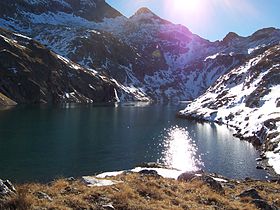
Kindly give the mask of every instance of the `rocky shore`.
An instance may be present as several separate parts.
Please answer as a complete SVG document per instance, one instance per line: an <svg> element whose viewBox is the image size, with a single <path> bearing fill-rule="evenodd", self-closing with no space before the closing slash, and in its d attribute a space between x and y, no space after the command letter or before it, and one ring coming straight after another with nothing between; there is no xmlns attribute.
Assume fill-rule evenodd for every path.
<svg viewBox="0 0 280 210"><path fill-rule="evenodd" d="M111 209L151 210L168 209L251 209L276 210L280 208L280 179L262 181L248 178L241 180L228 179L219 175L206 173L202 171L181 173L176 179L161 175L165 170L169 170L169 174L176 173L175 169L153 168L138 168L128 171L106 173L95 176L88 176L80 178L68 178L56 180L46 184L34 183L22 184L14 186L8 181L4 181L0 180L0 209L68 209L96 209L100 210Z"/></svg>
<svg viewBox="0 0 280 210"><path fill-rule="evenodd" d="M262 53L248 60L242 65L233 69L229 72L219 78L213 86L212 86L203 94L178 113L178 116L182 118L193 119L224 124L234 129L234 135L239 138L250 142L261 150L262 165L261 163L258 168L264 167L268 169L272 168L278 174L280 174L280 120L279 93L280 83L279 74L280 64L279 66L280 44L269 48Z"/></svg>
<svg viewBox="0 0 280 210"><path fill-rule="evenodd" d="M262 170L266 170L271 176L280 177L279 173L277 173L273 167L274 166L270 164L268 154L267 156L267 151L273 151L271 152L277 154L276 148L278 147L279 142L277 141L270 141L269 136L270 130L268 129L264 130L263 128L259 133L263 132L262 133L262 137L261 141L259 136L254 136L244 137L241 133L241 129L239 127L232 125L226 123L222 121L213 121L201 115L197 115L193 113L184 113L178 112L180 113L177 113L176 117L183 119L194 120L203 123L216 123L220 125L226 125L233 130L233 135L243 141L247 141L251 143L255 148L261 152L260 154L260 158L256 159L257 163L256 168ZM279 135L278 133L276 137L280 136ZM265 143L260 143L263 142Z"/></svg>

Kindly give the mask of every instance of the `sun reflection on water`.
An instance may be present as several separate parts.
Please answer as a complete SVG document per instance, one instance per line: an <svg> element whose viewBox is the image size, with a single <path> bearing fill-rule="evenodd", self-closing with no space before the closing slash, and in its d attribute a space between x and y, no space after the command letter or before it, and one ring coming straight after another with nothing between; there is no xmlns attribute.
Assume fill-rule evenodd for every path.
<svg viewBox="0 0 280 210"><path fill-rule="evenodd" d="M162 143L163 148L162 157L158 161L163 163L168 166L182 171L195 171L200 169L203 164L201 160L200 156L197 156L197 148L191 137L186 129L177 126L173 126L165 131L166 132L163 138L163 145Z"/></svg>

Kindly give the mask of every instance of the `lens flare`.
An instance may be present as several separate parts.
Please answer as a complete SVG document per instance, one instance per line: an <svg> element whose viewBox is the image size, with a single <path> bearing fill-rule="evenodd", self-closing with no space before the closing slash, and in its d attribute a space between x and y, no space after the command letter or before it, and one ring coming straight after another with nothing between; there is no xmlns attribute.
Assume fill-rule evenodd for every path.
<svg viewBox="0 0 280 210"><path fill-rule="evenodd" d="M194 10L198 9L199 5L201 4L200 0L176 0L172 1L173 3L173 9L178 10L176 11L189 10Z"/></svg>
<svg viewBox="0 0 280 210"><path fill-rule="evenodd" d="M194 171L199 170L199 167L203 165L201 160L196 154L197 150L196 146L192 141L191 137L190 137L188 132L185 128L181 128L177 126L169 128L164 138L163 146L164 146L162 157L159 161L170 167L177 169L181 171Z"/></svg>

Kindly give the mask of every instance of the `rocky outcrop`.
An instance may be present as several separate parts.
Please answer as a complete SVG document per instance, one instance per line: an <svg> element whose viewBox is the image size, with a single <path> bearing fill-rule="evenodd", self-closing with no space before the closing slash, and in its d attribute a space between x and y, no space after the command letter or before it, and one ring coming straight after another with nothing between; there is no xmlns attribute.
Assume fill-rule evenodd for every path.
<svg viewBox="0 0 280 210"><path fill-rule="evenodd" d="M16 193L16 189L15 188L9 180L3 181L0 179L0 200L5 199L7 197L14 195Z"/></svg>
<svg viewBox="0 0 280 210"><path fill-rule="evenodd" d="M234 128L236 136L242 139L247 140L258 146L262 145L261 149L266 153L266 156L270 158L269 164L274 166L275 172L280 173L279 163L276 162L280 157L279 148L280 110L277 105L277 101L280 84L279 74L280 62L280 45L276 45L258 54L250 57L245 63L233 69L228 73L220 77L215 84L211 87L202 95L189 105L186 109L181 111L178 116L185 118L194 118L202 120L211 121L226 124Z"/></svg>

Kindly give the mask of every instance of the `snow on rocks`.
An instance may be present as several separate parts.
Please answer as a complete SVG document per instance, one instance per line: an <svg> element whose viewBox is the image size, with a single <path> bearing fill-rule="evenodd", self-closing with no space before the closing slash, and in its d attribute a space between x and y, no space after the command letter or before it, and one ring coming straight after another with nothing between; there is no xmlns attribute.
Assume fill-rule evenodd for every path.
<svg viewBox="0 0 280 210"><path fill-rule="evenodd" d="M194 171L187 172L180 170L168 168L158 165L160 167L136 167L132 169L128 170L117 171L111 172L105 172L100 174L96 176L95 177L99 179L103 179L107 177L114 177L120 175L124 173L132 173L130 172L137 173L151 175L155 174L160 176L164 178L173 179L175 179L187 181L185 174L191 174L191 178L204 176L202 175L206 174L202 171ZM229 181L224 178L218 177L217 177L213 175L206 175L218 182L226 183Z"/></svg>
<svg viewBox="0 0 280 210"><path fill-rule="evenodd" d="M211 87L202 95L177 114L182 117L193 118L226 124L231 127L235 128L235 135L241 138L249 141L256 145L264 144L262 150L267 151L266 155L269 159L268 163L273 166L276 172L280 174L279 161L280 157L279 144L279 135L280 107L276 104L279 97L280 84L279 75L280 65L278 59L280 54L278 45L267 50L261 54L249 60L244 64L238 67L233 69L228 73L220 77L215 84Z"/></svg>
<svg viewBox="0 0 280 210"><path fill-rule="evenodd" d="M82 181L86 183L87 186L92 187L96 187L109 186L121 183L123 182L110 180L104 179L96 178L92 176L84 176L83 178L82 176Z"/></svg>
<svg viewBox="0 0 280 210"><path fill-rule="evenodd" d="M16 193L16 189L15 188L9 180L3 181L0 178L0 199L1 199L14 194Z"/></svg>

